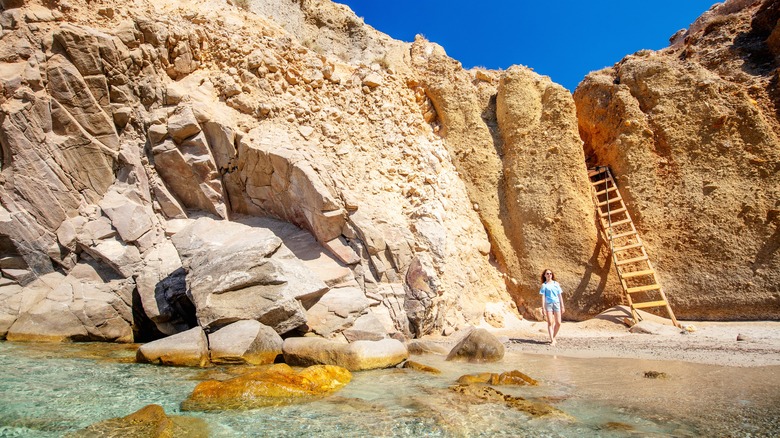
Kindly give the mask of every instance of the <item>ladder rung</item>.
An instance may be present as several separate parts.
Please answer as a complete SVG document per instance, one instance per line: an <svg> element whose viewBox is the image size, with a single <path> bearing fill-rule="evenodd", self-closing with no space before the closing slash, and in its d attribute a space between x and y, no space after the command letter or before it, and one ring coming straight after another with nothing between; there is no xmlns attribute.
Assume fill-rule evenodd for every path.
<svg viewBox="0 0 780 438"><path fill-rule="evenodd" d="M668 304L666 300L662 300L658 301L647 302L637 303L632 303L632 307L636 309L646 308L651 307L658 307L667 306Z"/></svg>
<svg viewBox="0 0 780 438"><path fill-rule="evenodd" d="M605 194L608 192L617 190L618 189L614 186L610 187L605 190L599 191L595 193L596 196L600 196Z"/></svg>
<svg viewBox="0 0 780 438"><path fill-rule="evenodd" d="M621 260L616 261L616 265L619 266L632 263L649 260L648 259L647 255L642 255L644 256L641 256L629 259Z"/></svg>
<svg viewBox="0 0 780 438"><path fill-rule="evenodd" d="M622 199L619 195L618 197L611 199L606 200L606 201L600 202L596 205L599 207L601 207L605 205L610 204L621 201Z"/></svg>
<svg viewBox="0 0 780 438"><path fill-rule="evenodd" d="M655 290L660 290L661 286L657 284L652 285L642 286L636 287L628 288L627 287L626 292L630 294L631 293L645 292Z"/></svg>
<svg viewBox="0 0 780 438"><path fill-rule="evenodd" d="M633 221L630 219L625 219L623 220L622 220L611 222L611 226L614 227L625 224L631 223Z"/></svg>
<svg viewBox="0 0 780 438"><path fill-rule="evenodd" d="M637 243L633 244L619 247L616 247L612 250L615 252L619 252L631 249L642 247L644 245L641 243Z"/></svg>
<svg viewBox="0 0 780 438"><path fill-rule="evenodd" d="M625 206L615 210L613 210L606 212L600 212L600 215L603 217L614 215L625 212L626 210Z"/></svg>
<svg viewBox="0 0 780 438"><path fill-rule="evenodd" d="M588 176L592 178L592 177L606 172L607 168L608 167L596 167L598 168L590 169L588 171Z"/></svg>
<svg viewBox="0 0 780 438"><path fill-rule="evenodd" d="M629 237L638 234L637 231L631 231L629 232L622 233L620 234L612 235L611 238L613 240L618 238L627 237Z"/></svg>
<svg viewBox="0 0 780 438"><path fill-rule="evenodd" d="M647 270L628 272L622 273L622 277L625 278L629 278L642 276L651 275L655 273L655 271L651 269L652 270Z"/></svg>
<svg viewBox="0 0 780 438"><path fill-rule="evenodd" d="M615 185L613 181L611 179L607 178L608 179L604 179L596 181L592 181L591 184L594 187L596 187L600 185L611 184L613 188Z"/></svg>

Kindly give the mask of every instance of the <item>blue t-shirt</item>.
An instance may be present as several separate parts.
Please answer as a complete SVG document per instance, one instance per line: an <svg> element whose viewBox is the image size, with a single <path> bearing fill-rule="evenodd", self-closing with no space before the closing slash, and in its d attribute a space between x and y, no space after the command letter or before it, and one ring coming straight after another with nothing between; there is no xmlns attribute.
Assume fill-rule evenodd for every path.
<svg viewBox="0 0 780 438"><path fill-rule="evenodd" d="M556 303L560 302L560 297L562 294L562 290L559 283L556 281L550 281L542 284L540 291L540 295L544 295L545 303Z"/></svg>

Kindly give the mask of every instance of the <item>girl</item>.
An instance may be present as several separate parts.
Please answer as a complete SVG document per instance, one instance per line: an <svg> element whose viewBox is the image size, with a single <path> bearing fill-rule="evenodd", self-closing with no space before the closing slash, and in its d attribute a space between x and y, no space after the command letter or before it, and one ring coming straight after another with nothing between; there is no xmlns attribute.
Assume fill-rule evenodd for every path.
<svg viewBox="0 0 780 438"><path fill-rule="evenodd" d="M542 302L548 325L548 332L550 337L551 345L556 346L556 337L561 326L561 315L565 312L565 308L562 297L562 290L559 283L555 279L555 275L550 269L545 269L541 276L542 285L539 293L543 297Z"/></svg>

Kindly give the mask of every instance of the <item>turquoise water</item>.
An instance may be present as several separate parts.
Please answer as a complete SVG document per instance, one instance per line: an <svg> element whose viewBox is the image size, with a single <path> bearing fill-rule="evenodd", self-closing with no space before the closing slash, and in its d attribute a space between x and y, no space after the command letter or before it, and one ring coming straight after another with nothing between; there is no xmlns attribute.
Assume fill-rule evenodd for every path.
<svg viewBox="0 0 780 438"><path fill-rule="evenodd" d="M620 359L586 359L509 353L501 363L485 365L447 363L439 356L414 356L413 360L442 369L441 375L394 369L354 373L352 383L328 398L291 406L232 412L204 413L180 412L179 405L202 378L226 375L223 369L204 370L133 364L135 348L111 344L28 344L0 342L0 437L59 437L104 419L125 416L151 403L160 404L168 414L196 416L205 420L213 437L302 437L519 436L780 436L780 367L736 368L669 362ZM571 420L535 418L501 404L468 402L447 388L465 373L509 371L515 368L541 381L538 387L495 387L506 394L547 402L571 416ZM644 371L660 371L670 376L665 379L645 379Z"/></svg>

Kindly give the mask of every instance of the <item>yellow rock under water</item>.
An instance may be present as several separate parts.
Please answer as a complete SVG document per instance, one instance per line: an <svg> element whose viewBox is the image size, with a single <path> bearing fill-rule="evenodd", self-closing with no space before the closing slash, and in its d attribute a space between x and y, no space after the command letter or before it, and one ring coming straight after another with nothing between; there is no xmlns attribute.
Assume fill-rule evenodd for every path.
<svg viewBox="0 0 780 438"><path fill-rule="evenodd" d="M160 405L148 405L133 413L124 417L110 419L96 423L66 436L70 438L89 437L109 437L168 438L178 437L205 438L209 435L207 425L204 420L198 418L181 416L168 416Z"/></svg>
<svg viewBox="0 0 780 438"><path fill-rule="evenodd" d="M346 368L330 365L315 365L297 372L285 364L277 364L265 370L249 373L223 381L209 380L197 385L190 396L182 404L182 410L200 411L236 409L246 409L295 403L326 395L338 390L351 381L351 374Z"/></svg>

